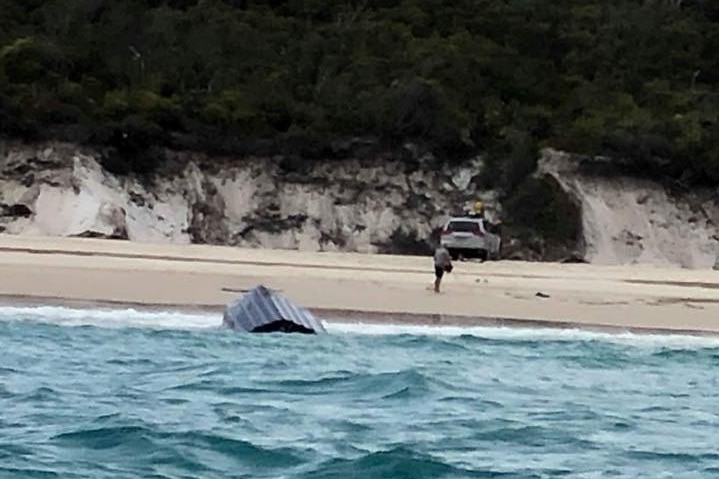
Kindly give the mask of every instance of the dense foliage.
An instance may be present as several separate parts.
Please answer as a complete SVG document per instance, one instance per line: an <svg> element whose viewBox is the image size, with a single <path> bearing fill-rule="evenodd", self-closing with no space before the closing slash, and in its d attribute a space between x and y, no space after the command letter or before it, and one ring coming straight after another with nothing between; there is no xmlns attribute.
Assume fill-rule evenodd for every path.
<svg viewBox="0 0 719 479"><path fill-rule="evenodd" d="M576 152L609 154L624 165L690 181L719 181L719 3L709 0L345 0L0 0L0 126L6 135L28 138L48 136L113 145L131 157L153 145L232 151L263 140L317 142L352 136L368 136L389 141L422 140L446 158L456 158L485 150L492 163L490 182L511 190L535 166L536 147L550 145Z"/></svg>

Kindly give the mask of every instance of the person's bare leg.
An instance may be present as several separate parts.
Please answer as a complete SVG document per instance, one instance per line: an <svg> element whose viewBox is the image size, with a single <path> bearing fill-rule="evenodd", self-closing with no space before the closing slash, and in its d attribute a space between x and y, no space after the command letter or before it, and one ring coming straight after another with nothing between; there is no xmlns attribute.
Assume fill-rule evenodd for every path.
<svg viewBox="0 0 719 479"><path fill-rule="evenodd" d="M434 284L434 289L435 293L440 293L440 290L441 278L436 277Z"/></svg>

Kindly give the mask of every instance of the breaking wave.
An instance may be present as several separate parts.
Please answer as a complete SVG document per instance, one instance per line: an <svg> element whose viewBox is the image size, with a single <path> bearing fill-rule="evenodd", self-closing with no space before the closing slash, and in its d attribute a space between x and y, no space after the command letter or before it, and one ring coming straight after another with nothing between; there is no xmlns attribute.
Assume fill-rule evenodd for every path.
<svg viewBox="0 0 719 479"><path fill-rule="evenodd" d="M604 341L641 346L664 347L675 349L719 347L719 337L676 334L643 334L612 332L598 332L574 329L509 327L404 325L333 321L324 322L328 332L336 334L353 334L382 336L393 335L461 337L471 337L505 341ZM97 309L72 308L56 306L0 306L0 321L26 321L55 324L65 326L93 326L103 328L143 328L176 330L217 329L221 327L221 313L195 314L169 310L141 310L129 308Z"/></svg>

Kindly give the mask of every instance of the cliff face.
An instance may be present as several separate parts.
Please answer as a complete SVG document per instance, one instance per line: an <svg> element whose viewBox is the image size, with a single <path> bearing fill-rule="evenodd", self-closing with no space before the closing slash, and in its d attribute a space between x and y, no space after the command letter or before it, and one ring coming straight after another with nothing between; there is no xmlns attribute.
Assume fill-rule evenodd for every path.
<svg viewBox="0 0 719 479"><path fill-rule="evenodd" d="M583 160L561 152L545 150L539 162L538 174L552 176L580 204L582 223L582 238L585 261L599 264L647 264L701 269L714 267L719 253L719 189L696 188L675 194L656 182L623 176L608 176L582 172L581 164Z"/></svg>
<svg viewBox="0 0 719 479"><path fill-rule="evenodd" d="M422 253L429 251L429 240L451 213L466 203L481 198L488 204L496 204L494 192L478 192L471 181L482 169L481 159L475 158L456 168L439 164L429 155L417 158L411 165L389 158L366 160L344 160L289 165L277 158L247 158L240 162L181 153L169 153L171 163L176 165L174 173L146 181L113 176L102 168L99 153L65 144L34 146L5 144L0 157L0 203L4 204L0 225L7 233L69 236L73 235L127 238L131 240L182 243L192 242L273 248L288 248L315 251Z"/></svg>
<svg viewBox="0 0 719 479"><path fill-rule="evenodd" d="M407 146L412 162L379 156L366 161L357 159L290 163L281 158L247 158L240 161L185 153L167 153L174 170L143 181L112 175L101 167L101 153L68 144L1 144L0 149L0 230L10 234L113 237L138 241L217 244L316 251L345 251L375 253L426 254L446 218L469 202L481 199L489 206L489 218L511 224L511 218L504 218L495 191L478 191L473 180L482 169L482 158L470 159L456 167L442 163ZM719 253L719 196L716 190L698 189L676 196L657 183L620 176L607 177L582 173L579 158L552 150L543 151L536 177L559 185L569 201L579 206L582 230L572 255L593 263L608 264L638 263L699 268L712 268ZM511 228L504 229L505 257L549 259L512 237Z"/></svg>

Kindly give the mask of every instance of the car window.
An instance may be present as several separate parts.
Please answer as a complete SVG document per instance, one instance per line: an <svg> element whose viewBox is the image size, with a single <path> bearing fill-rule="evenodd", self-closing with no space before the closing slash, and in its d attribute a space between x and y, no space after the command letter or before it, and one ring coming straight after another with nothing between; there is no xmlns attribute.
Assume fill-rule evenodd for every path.
<svg viewBox="0 0 719 479"><path fill-rule="evenodd" d="M476 233L480 232L479 224L477 222L467 221L450 221L447 228L448 232L459 232Z"/></svg>

